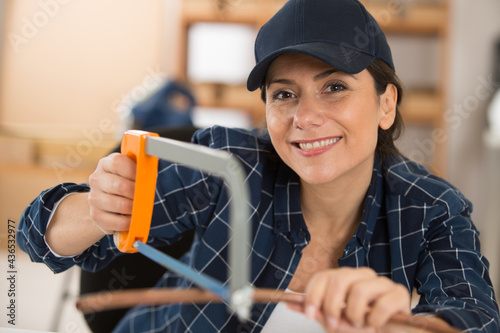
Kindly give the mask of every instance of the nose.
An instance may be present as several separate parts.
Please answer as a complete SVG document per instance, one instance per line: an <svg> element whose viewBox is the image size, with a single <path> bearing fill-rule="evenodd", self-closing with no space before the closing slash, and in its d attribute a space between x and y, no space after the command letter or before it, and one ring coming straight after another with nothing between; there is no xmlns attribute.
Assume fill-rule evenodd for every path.
<svg viewBox="0 0 500 333"><path fill-rule="evenodd" d="M324 114L321 103L312 97L302 97L296 107L296 111L293 118L294 127L298 129L306 129L312 127L316 127L321 126L324 122Z"/></svg>

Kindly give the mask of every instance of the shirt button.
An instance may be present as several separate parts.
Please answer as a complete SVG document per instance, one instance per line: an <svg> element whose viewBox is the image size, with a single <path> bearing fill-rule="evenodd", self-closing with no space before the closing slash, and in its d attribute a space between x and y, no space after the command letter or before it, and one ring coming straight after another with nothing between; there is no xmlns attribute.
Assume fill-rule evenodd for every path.
<svg viewBox="0 0 500 333"><path fill-rule="evenodd" d="M298 232L298 237L301 239L305 239L306 237L306 232L302 229L301 228Z"/></svg>
<svg viewBox="0 0 500 333"><path fill-rule="evenodd" d="M281 228L282 226L282 221L277 221L277 225L276 223L277 227L277 228Z"/></svg>

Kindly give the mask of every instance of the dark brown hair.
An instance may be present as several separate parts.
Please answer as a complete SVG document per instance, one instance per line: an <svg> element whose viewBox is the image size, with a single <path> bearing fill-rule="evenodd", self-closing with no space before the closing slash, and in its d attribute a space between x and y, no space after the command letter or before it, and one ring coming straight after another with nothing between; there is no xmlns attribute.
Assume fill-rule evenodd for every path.
<svg viewBox="0 0 500 333"><path fill-rule="evenodd" d="M388 84L392 84L396 87L398 95L397 98L396 113L393 125L389 129L385 130L379 127L378 132L378 137L376 149L376 153L384 163L387 158L391 156L400 156L401 154L398 148L396 147L395 142L400 136L404 127L403 120L400 111L400 105L403 95L403 85L393 69L388 64L381 60L377 59L372 62L367 68L367 69L374 79L375 89L378 95L383 94L386 90ZM266 102L266 82L261 87L261 99Z"/></svg>
<svg viewBox="0 0 500 333"><path fill-rule="evenodd" d="M378 137L376 149L376 152L383 161L388 157L402 155L395 145L395 141L399 138L403 130L404 125L400 110L400 104L403 97L403 87L401 82L393 69L388 64L381 60L374 60L367 68L374 80L376 92L380 95L385 92L388 84L392 84L396 87L398 96L397 97L396 113L393 125L389 129L385 130L379 127L378 132Z"/></svg>

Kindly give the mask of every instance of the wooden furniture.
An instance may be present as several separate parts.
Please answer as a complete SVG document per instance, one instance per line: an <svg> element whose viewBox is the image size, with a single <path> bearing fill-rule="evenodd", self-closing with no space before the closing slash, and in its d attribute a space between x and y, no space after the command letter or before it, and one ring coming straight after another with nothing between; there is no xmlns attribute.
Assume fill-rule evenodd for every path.
<svg viewBox="0 0 500 333"><path fill-rule="evenodd" d="M438 39L440 55L428 55L432 57L439 57L438 82L436 86L407 91L401 109L406 124L415 124L429 126L433 128L432 147L423 153L434 155L429 158L433 170L443 175L446 167L446 151L445 147L447 136L443 115L447 99L447 54L449 37L449 0L360 0L377 20L387 35L401 35L409 37L426 37ZM181 17L180 41L177 77L187 80L187 47L188 31L191 25L200 22L239 23L254 26L257 31L287 0L182 0L180 5ZM249 93L244 84L236 85L201 83L203 84L191 83L200 106L240 109L250 114L256 126L262 125L264 116L264 106L260 98L260 91ZM413 66L409 63L397 66Z"/></svg>
<svg viewBox="0 0 500 333"><path fill-rule="evenodd" d="M439 46L439 54L430 54L429 57L437 57L438 69L436 86L406 90L401 109L405 124L416 124L432 127L432 135L426 142L425 154L432 153L430 160L432 171L444 176L446 169L446 146L448 135L444 115L447 106L448 92L448 65L450 0L403 0L397 1L361 0L369 12L373 15L387 35L402 35L408 38L423 37L436 40ZM412 63L401 63L396 66L412 66Z"/></svg>
<svg viewBox="0 0 500 333"><path fill-rule="evenodd" d="M244 24L254 27L256 32L286 1L280 0L181 0L181 23L179 42L178 72L176 76L187 81L188 32L191 25L202 22L209 23L231 23ZM190 82L199 105L205 107L215 107L239 109L250 114L254 125L261 126L264 118L264 105L260 98L260 91L248 92L244 83L237 85L232 85L216 83L196 83Z"/></svg>

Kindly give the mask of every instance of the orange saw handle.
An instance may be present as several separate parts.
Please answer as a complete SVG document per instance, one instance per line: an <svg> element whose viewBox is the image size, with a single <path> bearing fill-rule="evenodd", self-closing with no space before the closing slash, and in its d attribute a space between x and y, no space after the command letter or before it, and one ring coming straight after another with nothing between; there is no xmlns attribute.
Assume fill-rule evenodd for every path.
<svg viewBox="0 0 500 333"><path fill-rule="evenodd" d="M154 133L136 130L130 130L125 132L121 144L121 153L135 161L137 165L134 196L130 228L128 231L120 231L115 233L114 241L118 249L122 252L133 253L138 251L133 245L138 239L146 244L148 238L152 217L157 177L158 163L158 157L146 154L146 143L148 135L158 137L159 135Z"/></svg>

